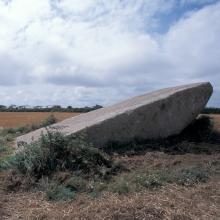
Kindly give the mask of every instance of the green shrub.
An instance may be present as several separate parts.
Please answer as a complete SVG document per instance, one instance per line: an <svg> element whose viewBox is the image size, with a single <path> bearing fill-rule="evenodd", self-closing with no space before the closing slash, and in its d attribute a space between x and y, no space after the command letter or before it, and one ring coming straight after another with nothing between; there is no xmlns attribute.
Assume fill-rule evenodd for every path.
<svg viewBox="0 0 220 220"><path fill-rule="evenodd" d="M14 134L18 131L14 128L7 128L9 129L5 129L4 132L8 134Z"/></svg>
<svg viewBox="0 0 220 220"><path fill-rule="evenodd" d="M26 127L24 126L22 126L15 129L16 132L14 133L22 134L27 132L28 131L30 130Z"/></svg>
<svg viewBox="0 0 220 220"><path fill-rule="evenodd" d="M0 144L1 146L4 145L6 146L8 143L9 142L13 140L13 137L14 135L6 133L5 132L4 130L0 132Z"/></svg>
<svg viewBox="0 0 220 220"><path fill-rule="evenodd" d="M2 136L0 136L0 147L4 148L3 145L4 145L8 142L7 141L6 137ZM1 151L1 150L0 149L0 151Z"/></svg>
<svg viewBox="0 0 220 220"><path fill-rule="evenodd" d="M5 170L7 170L11 168L12 166L13 161L14 157L8 156L4 156L6 157L1 157L0 160L0 171Z"/></svg>
<svg viewBox="0 0 220 220"><path fill-rule="evenodd" d="M6 170L7 169L7 165L5 164L4 160L0 160L0 171Z"/></svg>
<svg viewBox="0 0 220 220"><path fill-rule="evenodd" d="M64 185L66 186L64 187L71 189L72 191L81 192L85 192L87 189L87 181L83 178L79 176L76 176L72 177L66 181Z"/></svg>
<svg viewBox="0 0 220 220"><path fill-rule="evenodd" d="M23 149L14 156L13 166L19 171L23 174L29 175L34 177L39 178L44 175L49 175L56 171L69 170L73 171L77 174L81 174L89 176L95 176L93 175L101 176L103 175L102 171L103 167L110 168L112 164L108 157L98 149L93 147L85 142L82 137L65 137L58 131L50 131L48 130L47 134L41 136L40 141L27 145L23 145Z"/></svg>
<svg viewBox="0 0 220 220"><path fill-rule="evenodd" d="M87 192L89 192L89 195L93 198L95 198L99 196L100 194L101 196L101 192L108 189L109 185L108 186L109 182L97 180L91 180L93 181L89 181L87 184Z"/></svg>
<svg viewBox="0 0 220 220"><path fill-rule="evenodd" d="M69 188L65 187L61 185L57 185L56 183L52 183L52 185L51 183L46 191L46 196L48 200L60 201L60 200L64 201L71 200L75 198L75 192L73 191Z"/></svg>
<svg viewBox="0 0 220 220"><path fill-rule="evenodd" d="M12 128L8 128L3 130L4 135L5 134L9 134L13 135L18 134L22 134L28 131L28 127L26 126L20 126L22 127Z"/></svg>
<svg viewBox="0 0 220 220"><path fill-rule="evenodd" d="M6 151L8 150L6 146L4 146L0 145L0 153L4 152L8 152ZM0 141L1 141L1 140L0 139Z"/></svg>
<svg viewBox="0 0 220 220"><path fill-rule="evenodd" d="M20 172L29 176L34 176L38 178L39 178L44 175L49 175L51 171L51 170L55 169L54 163L52 157L50 157L50 153L48 149L44 148L41 148L41 145L37 143L33 143L29 145L25 145L23 150L19 152L14 156L14 160L11 162L13 167L14 167Z"/></svg>

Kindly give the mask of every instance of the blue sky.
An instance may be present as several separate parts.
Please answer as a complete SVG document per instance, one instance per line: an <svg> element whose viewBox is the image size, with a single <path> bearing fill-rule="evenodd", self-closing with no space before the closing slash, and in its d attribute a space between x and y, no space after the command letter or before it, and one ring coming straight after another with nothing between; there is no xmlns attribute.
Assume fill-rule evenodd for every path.
<svg viewBox="0 0 220 220"><path fill-rule="evenodd" d="M212 106L220 106L220 64L219 60L220 54L220 1L214 0L99 0L0 0L0 94L1 104L34 105L51 105L55 104L79 106L99 104L108 105L121 100L153 90L171 86L203 81L209 81L213 84L215 92L209 103Z"/></svg>
<svg viewBox="0 0 220 220"><path fill-rule="evenodd" d="M159 13L155 15L156 19L160 20L159 21L159 25L157 28L153 29L152 28L152 32L158 32L162 34L166 33L169 29L174 23L178 22L178 20L185 16L190 12L195 12L202 9L202 8L207 6L218 2L218 0L197 0L193 1L189 0L185 0L181 1L182 0L176 0L172 1L173 0L169 1L172 2L172 5L170 9L164 13Z"/></svg>

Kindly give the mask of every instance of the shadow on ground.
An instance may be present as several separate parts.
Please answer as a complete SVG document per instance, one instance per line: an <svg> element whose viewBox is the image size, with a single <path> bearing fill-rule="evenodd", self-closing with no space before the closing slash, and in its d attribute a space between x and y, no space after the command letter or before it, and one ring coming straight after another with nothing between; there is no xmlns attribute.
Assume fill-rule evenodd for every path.
<svg viewBox="0 0 220 220"><path fill-rule="evenodd" d="M121 144L114 142L108 144L103 150L110 154L115 154L136 155L143 154L147 152L155 151L159 151L170 154L184 154L188 153L199 154L212 154L220 152L220 134L218 130L214 130L214 123L212 118L208 116L201 115L191 124L183 130L181 134L164 139L154 140L143 140L137 139L132 141L132 142Z"/></svg>

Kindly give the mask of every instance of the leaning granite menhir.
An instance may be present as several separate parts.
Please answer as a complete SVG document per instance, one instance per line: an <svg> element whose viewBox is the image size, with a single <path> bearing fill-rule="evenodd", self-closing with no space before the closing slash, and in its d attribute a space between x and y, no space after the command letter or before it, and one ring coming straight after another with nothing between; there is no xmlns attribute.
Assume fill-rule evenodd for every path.
<svg viewBox="0 0 220 220"><path fill-rule="evenodd" d="M66 135L77 134L83 132L88 142L93 143L97 147L102 147L111 142L125 143L135 138L140 139L151 139L164 138L169 136L178 134L195 119L207 103L213 91L212 85L209 83L196 83L192 84L186 85L163 89L135 97L106 108L99 109L91 112L67 119L61 122L55 124L51 127L60 127L62 133ZM42 133L46 133L45 127L16 138L16 143L23 142L29 143L38 140Z"/></svg>

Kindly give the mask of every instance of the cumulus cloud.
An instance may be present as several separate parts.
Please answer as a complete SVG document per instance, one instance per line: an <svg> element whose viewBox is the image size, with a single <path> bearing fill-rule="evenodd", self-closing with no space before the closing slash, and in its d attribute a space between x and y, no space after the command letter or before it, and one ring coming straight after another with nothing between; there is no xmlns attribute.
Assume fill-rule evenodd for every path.
<svg viewBox="0 0 220 220"><path fill-rule="evenodd" d="M0 0L0 96L3 104L29 104L33 105L42 104L82 105L101 104L107 105L127 97L151 90L174 85L199 81L211 81L216 89L215 95L211 102L212 105L220 105L218 100L220 87L220 44L218 43L220 34L220 2L204 0L202 8L185 9L178 20L174 20L168 24L169 28L167 32L161 34L158 28L161 24L163 16L172 15L177 7L176 1L158 0L125 0L121 1L117 0L108 1L94 0L16 0L6 1ZM196 4L201 5L201 1L191 0L182 0L181 4Z"/></svg>

